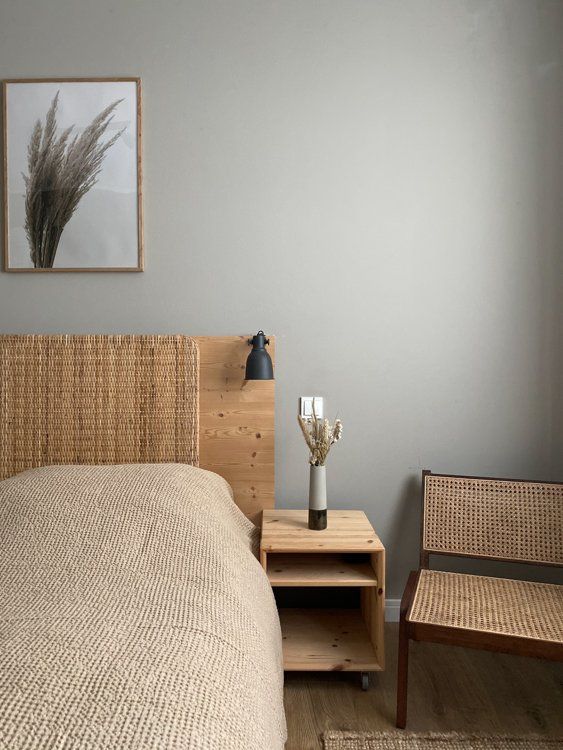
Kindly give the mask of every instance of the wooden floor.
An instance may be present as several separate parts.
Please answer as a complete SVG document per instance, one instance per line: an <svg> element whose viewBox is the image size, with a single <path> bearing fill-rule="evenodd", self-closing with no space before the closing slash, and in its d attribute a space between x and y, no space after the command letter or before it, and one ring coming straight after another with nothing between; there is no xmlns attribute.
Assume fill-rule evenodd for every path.
<svg viewBox="0 0 563 750"><path fill-rule="evenodd" d="M432 644L411 642L409 682L409 712L407 729L413 731L466 731L487 733L563 735L563 664ZM388 731L394 729L398 625L389 623L386 627L387 671L372 676L369 692L361 692L358 675L339 673L286 673L285 704L289 736L286 750L319 750L322 746L320 738L325 730Z"/></svg>

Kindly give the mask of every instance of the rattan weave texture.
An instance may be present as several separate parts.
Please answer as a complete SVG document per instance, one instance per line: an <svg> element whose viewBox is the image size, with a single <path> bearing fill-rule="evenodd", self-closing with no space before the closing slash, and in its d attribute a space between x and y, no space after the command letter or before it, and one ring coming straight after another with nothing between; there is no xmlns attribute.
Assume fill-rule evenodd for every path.
<svg viewBox="0 0 563 750"><path fill-rule="evenodd" d="M89 335L72 336L15 335L0 337L0 480L30 468L53 464L185 463L198 465L199 359L197 341L184 336Z"/></svg>
<svg viewBox="0 0 563 750"><path fill-rule="evenodd" d="M408 621L549 641L563 644L563 586L557 585L429 570L422 569Z"/></svg>
<svg viewBox="0 0 563 750"><path fill-rule="evenodd" d="M428 475L425 479L425 503L423 537L423 548L429 551L474 556L480 556L563 565L563 484Z"/></svg>
<svg viewBox="0 0 563 750"><path fill-rule="evenodd" d="M332 731L324 734L324 750L563 750L563 739L541 736L508 737L497 735L482 735L458 733L425 733L397 732L393 733L349 732Z"/></svg>

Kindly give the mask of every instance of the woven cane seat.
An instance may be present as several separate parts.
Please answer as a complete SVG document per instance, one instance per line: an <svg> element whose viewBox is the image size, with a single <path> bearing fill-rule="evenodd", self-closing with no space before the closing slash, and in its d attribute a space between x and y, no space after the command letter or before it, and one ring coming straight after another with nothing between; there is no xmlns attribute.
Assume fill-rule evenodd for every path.
<svg viewBox="0 0 563 750"><path fill-rule="evenodd" d="M548 641L563 644L563 585L557 585L429 570L422 569L408 620L414 623L420 623Z"/></svg>

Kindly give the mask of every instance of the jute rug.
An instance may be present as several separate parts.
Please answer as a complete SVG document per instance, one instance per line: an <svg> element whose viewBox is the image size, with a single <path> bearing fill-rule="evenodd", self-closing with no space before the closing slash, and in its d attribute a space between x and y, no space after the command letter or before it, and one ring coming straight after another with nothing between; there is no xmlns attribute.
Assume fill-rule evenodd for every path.
<svg viewBox="0 0 563 750"><path fill-rule="evenodd" d="M332 731L324 734L324 750L563 750L563 738L552 738L536 736L511 737L496 735L476 735L456 733L439 734L433 733L429 734L402 732L391 733L347 732Z"/></svg>

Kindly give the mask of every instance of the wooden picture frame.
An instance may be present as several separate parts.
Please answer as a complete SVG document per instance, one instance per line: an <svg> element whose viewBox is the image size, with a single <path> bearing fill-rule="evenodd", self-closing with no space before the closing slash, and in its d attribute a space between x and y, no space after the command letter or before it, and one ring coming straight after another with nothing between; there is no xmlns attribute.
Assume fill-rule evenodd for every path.
<svg viewBox="0 0 563 750"><path fill-rule="evenodd" d="M112 272L141 272L144 268L142 201L142 162L141 81L140 77L102 77L80 78L67 77L63 78L37 78L7 79L2 81L3 149L3 270L12 273ZM23 171L30 164L21 163L22 144L26 141L29 148L34 132L31 124L14 149L20 152L20 158L15 165L11 165L11 144L10 129L11 125L10 96L14 86L49 86L44 91L52 96L57 86L66 87L67 92L76 92L78 103L81 99L87 104L90 113L87 117L88 125L80 124L75 130L77 134L94 125L91 111L101 114L106 107L111 92L130 88L126 84L134 84L134 90L125 98L119 99L115 105L116 121L112 122L113 111L108 112L96 144L102 151L101 165L98 174L108 180L111 173L121 180L127 174L127 191L120 190L113 193L112 201L116 200L115 195L127 201L127 211L116 208L114 215L124 222L116 241L102 243L102 258L100 264L90 262L97 249L96 240L91 231L82 231L77 221L83 221L85 230L92 227L93 216L97 220L101 212L90 199L89 216L87 220L71 213L67 223L71 225L74 237L71 243L67 234L68 251L63 244L59 254L72 259L83 256L83 262L57 266L50 254L45 253L51 260L51 267L37 266L37 256L41 255L40 263L45 263L45 257L32 246L26 226L21 226L24 209L19 205L17 209L20 217L17 229L17 252L11 247L10 224L15 197L26 199L21 190L28 191L23 179L17 191L12 191L14 199L10 200L10 185L14 180L13 175ZM73 84L108 84L107 92L96 106L94 99L79 91ZM79 197L75 209L81 208L83 215L89 198L98 193L105 199L104 206L113 206L104 194L109 191L107 187L95 189L97 181ZM120 128L117 112L122 101L130 115L125 121L134 132L127 137L127 124ZM67 117L63 128L56 120L55 143L62 137L64 129L75 123ZM47 113L44 106L32 119L41 123L45 134ZM55 254L66 224L50 228L59 237L55 241ZM128 167L111 170L110 164L117 164L117 159L125 159ZM23 259L23 246L26 241L30 265L25 265ZM108 233L114 229L115 222L113 217L108 219ZM67 153L74 136L71 131L66 144ZM72 101L70 111L76 111L77 103ZM104 88L98 85L92 90L99 93ZM61 105L57 103L54 111L56 116ZM23 88L18 94L22 101ZM116 143L119 150L111 151ZM84 245L85 238L89 238L89 244ZM18 110L21 117L22 106ZM112 262L114 257L118 262Z"/></svg>

